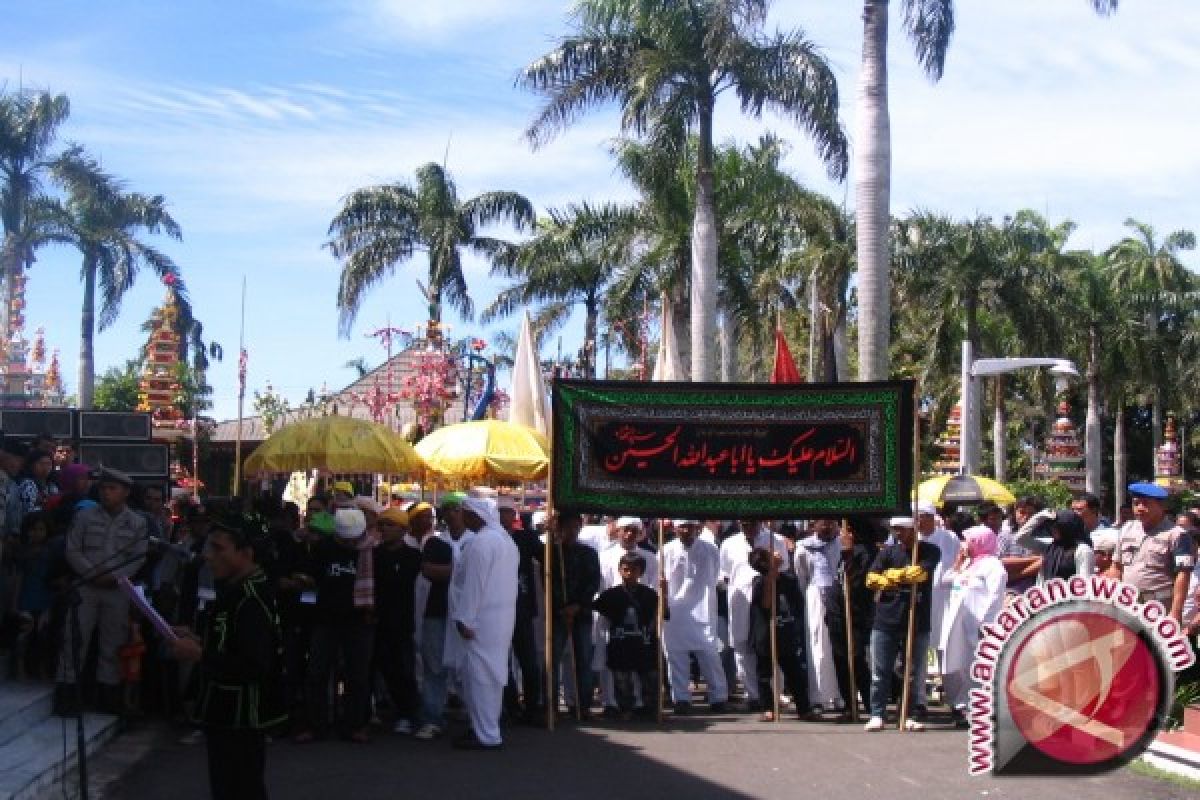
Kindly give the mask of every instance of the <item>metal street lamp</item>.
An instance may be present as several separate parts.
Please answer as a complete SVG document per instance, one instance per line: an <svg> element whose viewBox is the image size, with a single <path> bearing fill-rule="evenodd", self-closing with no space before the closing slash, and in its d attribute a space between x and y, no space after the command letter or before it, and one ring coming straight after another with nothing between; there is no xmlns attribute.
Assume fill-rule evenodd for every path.
<svg viewBox="0 0 1200 800"><path fill-rule="evenodd" d="M978 473L981 454L981 408L978 378L1002 374L1026 368L1048 367L1051 374L1055 376L1056 390L1061 393L1066 389L1071 378L1080 378L1078 370L1074 363L1064 358L1028 358L1022 357L974 359L971 341L963 340L962 345L961 380L962 392L961 408L963 421L960 448L960 473L973 475ZM1003 446L1002 442L995 446Z"/></svg>

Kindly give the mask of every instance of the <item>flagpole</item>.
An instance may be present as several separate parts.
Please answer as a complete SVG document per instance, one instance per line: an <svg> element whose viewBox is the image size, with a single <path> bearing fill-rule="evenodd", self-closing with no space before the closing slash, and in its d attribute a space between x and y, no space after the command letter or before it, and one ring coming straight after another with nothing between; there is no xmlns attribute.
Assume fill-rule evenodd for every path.
<svg viewBox="0 0 1200 800"><path fill-rule="evenodd" d="M241 465L242 442L247 356L244 337L245 315L246 279L243 274L241 301L241 312L239 334L239 382L236 435L235 443L234 482L232 493L234 497L239 497L241 493Z"/></svg>
<svg viewBox="0 0 1200 800"><path fill-rule="evenodd" d="M780 696L778 684L779 663L776 624L777 612L778 578L778 568L775 563L775 551L773 533L770 533L770 559L768 573L768 590L770 594L770 610L769 635L771 662L771 681L773 722L778 724L780 716ZM796 692L802 691L797 687Z"/></svg>

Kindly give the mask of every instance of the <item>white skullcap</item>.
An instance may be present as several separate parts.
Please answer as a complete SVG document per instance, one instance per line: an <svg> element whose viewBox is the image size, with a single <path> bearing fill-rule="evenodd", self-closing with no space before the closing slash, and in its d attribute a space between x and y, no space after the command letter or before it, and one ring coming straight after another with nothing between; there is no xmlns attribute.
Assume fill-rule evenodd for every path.
<svg viewBox="0 0 1200 800"><path fill-rule="evenodd" d="M915 528L912 516L898 516L896 517L892 517L889 521L889 527L894 528Z"/></svg>
<svg viewBox="0 0 1200 800"><path fill-rule="evenodd" d="M517 510L517 505L515 499L510 495L500 495L495 500L496 506L498 510L503 510L505 509L515 511Z"/></svg>
<svg viewBox="0 0 1200 800"><path fill-rule="evenodd" d="M362 511L356 508L345 508L336 510L334 519L336 536L343 539L353 540L362 536L366 528L366 519Z"/></svg>
<svg viewBox="0 0 1200 800"><path fill-rule="evenodd" d="M498 493L494 488L481 486L471 487L468 491L468 496L476 498L493 499L497 497Z"/></svg>
<svg viewBox="0 0 1200 800"><path fill-rule="evenodd" d="M689 525L698 527L702 525L701 521L694 519L677 519L673 520L673 527L680 527Z"/></svg>
<svg viewBox="0 0 1200 800"><path fill-rule="evenodd" d="M625 517L621 517L616 520L616 525L618 528L633 527L640 529L644 526L640 518L629 516Z"/></svg>
<svg viewBox="0 0 1200 800"><path fill-rule="evenodd" d="M548 514L544 511L534 511L531 519L533 528L539 527L537 526L544 524Z"/></svg>
<svg viewBox="0 0 1200 800"><path fill-rule="evenodd" d="M1091 533L1092 544L1095 551L1114 552L1117 546L1118 535L1116 530L1111 528L1099 528Z"/></svg>
<svg viewBox="0 0 1200 800"><path fill-rule="evenodd" d="M914 508L917 514L925 514L933 516L937 516L937 510L935 506L932 502L925 500L917 502Z"/></svg>

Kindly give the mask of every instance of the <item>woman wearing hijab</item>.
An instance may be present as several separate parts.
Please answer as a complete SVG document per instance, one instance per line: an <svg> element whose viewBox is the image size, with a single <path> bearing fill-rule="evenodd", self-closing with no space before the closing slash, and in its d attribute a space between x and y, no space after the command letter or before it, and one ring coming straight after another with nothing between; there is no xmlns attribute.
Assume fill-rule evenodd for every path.
<svg viewBox="0 0 1200 800"><path fill-rule="evenodd" d="M971 681L969 676L982 625L995 619L1003 606L1008 573L997 556L998 536L990 527L979 525L964 531L965 546L961 548L952 567L942 575L942 584L950 588L950 596L943 622L940 646L945 655L943 675L944 685L956 727L967 728L965 712Z"/></svg>
<svg viewBox="0 0 1200 800"><path fill-rule="evenodd" d="M1042 560L1036 583L1039 587L1054 578L1067 579L1076 575L1089 576L1094 572L1094 553L1088 541L1084 521L1078 514L1069 510L1055 512L1047 510L1040 512L1029 519L1018 532L1017 543L1040 556ZM1041 523L1047 520L1052 537L1049 542L1035 536L1035 532Z"/></svg>

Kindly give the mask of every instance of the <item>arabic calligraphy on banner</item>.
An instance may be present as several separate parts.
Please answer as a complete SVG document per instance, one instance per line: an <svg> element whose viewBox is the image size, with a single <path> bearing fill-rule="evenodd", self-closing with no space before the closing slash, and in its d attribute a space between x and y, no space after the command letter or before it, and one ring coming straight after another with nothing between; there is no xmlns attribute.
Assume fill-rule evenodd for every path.
<svg viewBox="0 0 1200 800"><path fill-rule="evenodd" d="M846 513L895 513L909 504L912 479L913 382L781 385L613 382L560 380L554 384L553 494L556 507L564 510L670 516L789 518Z"/></svg>
<svg viewBox="0 0 1200 800"><path fill-rule="evenodd" d="M721 424L713 426L665 422L629 422L613 420L598 426L593 439L601 467L609 475L636 478L690 479L713 482L736 478L755 478L762 481L843 480L859 476L864 448L864 433L861 426L845 423L821 424L770 423L744 427Z"/></svg>

